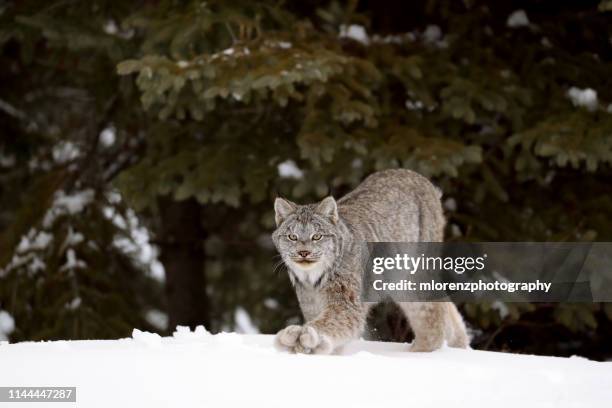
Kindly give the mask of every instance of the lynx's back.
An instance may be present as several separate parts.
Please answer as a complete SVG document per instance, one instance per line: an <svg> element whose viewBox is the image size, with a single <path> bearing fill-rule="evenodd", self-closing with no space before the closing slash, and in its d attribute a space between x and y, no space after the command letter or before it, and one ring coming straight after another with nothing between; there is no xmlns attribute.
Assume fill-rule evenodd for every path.
<svg viewBox="0 0 612 408"><path fill-rule="evenodd" d="M438 189L424 177L410 170L404 169L394 169L377 172L369 176L354 190L338 201L338 210L340 217L344 219L360 240L374 242L433 242L442 241L445 222L440 201L441 195Z"/></svg>

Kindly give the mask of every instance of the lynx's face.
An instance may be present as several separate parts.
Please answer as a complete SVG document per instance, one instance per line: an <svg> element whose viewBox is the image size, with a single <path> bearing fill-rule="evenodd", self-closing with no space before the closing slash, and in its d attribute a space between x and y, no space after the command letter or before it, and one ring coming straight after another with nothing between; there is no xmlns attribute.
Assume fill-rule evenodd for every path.
<svg viewBox="0 0 612 408"><path fill-rule="evenodd" d="M324 274L332 265L336 255L337 229L336 225L338 218L336 202L331 196L316 204L298 205L278 197L275 203L275 215L277 227L272 236L277 249L286 265L290 268L290 275L292 279L297 279L301 282L316 285Z"/></svg>

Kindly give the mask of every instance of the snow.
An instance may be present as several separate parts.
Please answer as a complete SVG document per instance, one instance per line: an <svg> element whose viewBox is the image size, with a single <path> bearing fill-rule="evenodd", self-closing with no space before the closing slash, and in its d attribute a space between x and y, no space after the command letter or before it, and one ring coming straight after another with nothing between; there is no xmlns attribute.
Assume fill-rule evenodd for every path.
<svg viewBox="0 0 612 408"><path fill-rule="evenodd" d="M278 43L278 47L282 48L283 49L288 49L292 47L292 43L283 41L279 42Z"/></svg>
<svg viewBox="0 0 612 408"><path fill-rule="evenodd" d="M587 110L592 111L596 110L598 106L598 101L597 92L590 88L581 89L576 87L571 87L567 94L574 106L581 107L585 107Z"/></svg>
<svg viewBox="0 0 612 408"><path fill-rule="evenodd" d="M143 224L132 209L128 208L125 213L125 216L117 211L113 206L108 206L103 209L105 217L112 220L115 225L122 229L127 229L129 233L129 237L119 237L114 240L114 245L127 254L133 254L141 264L146 266L149 276L160 282L165 282L165 271L163 265L158 259L159 249L150 243L151 239L151 235L149 231ZM112 191L107 194L108 200L112 203L120 203L122 199L121 195L116 191Z"/></svg>
<svg viewBox="0 0 612 408"><path fill-rule="evenodd" d="M69 226L68 233L66 237L62 246L63 248L72 247L73 247L79 244L84 241L84 235L79 232L75 232L72 226Z"/></svg>
<svg viewBox="0 0 612 408"><path fill-rule="evenodd" d="M0 277L4 276L10 272L19 268L25 267L30 274L34 274L46 268L46 264L39 256L41 252L47 250L54 239L53 234L44 230L39 230L31 228L28 233L22 236L10 261L5 268L0 269ZM58 217L65 215L75 215L81 213L87 205L91 203L95 194L92 189L81 190L68 195L63 191L57 191L54 196L54 201L51 207L46 212L42 222L42 228L50 229ZM61 269L85 268L86 264L82 261L77 259L75 250L71 248L84 240L83 234L74 231L71 226L61 249L69 248L66 255L66 262Z"/></svg>
<svg viewBox="0 0 612 408"><path fill-rule="evenodd" d="M9 335L14 331L15 327L15 323L13 317L7 312L3 310L0 310L0 341L6 341Z"/></svg>
<svg viewBox="0 0 612 408"><path fill-rule="evenodd" d="M223 50L216 53L212 54L208 57L209 60L213 60L224 57L233 56L235 57L241 55L249 55L250 53L249 49L245 47L241 48L243 49L230 47L228 48ZM197 63L205 63L205 60L201 60Z"/></svg>
<svg viewBox="0 0 612 408"><path fill-rule="evenodd" d="M293 160L289 159L278 164L278 173L281 178L288 178L299 179L303 178L303 171L297 167L297 164Z"/></svg>
<svg viewBox="0 0 612 408"><path fill-rule="evenodd" d="M57 217L64 214L74 215L80 213L93 199L95 194L92 189L85 189L87 190L77 191L71 194L67 194L61 190L56 193L52 207L47 212L43 220L43 226L46 228L50 228Z"/></svg>
<svg viewBox="0 0 612 408"><path fill-rule="evenodd" d="M69 162L75 159L80 156L80 149L73 143L69 141L62 141L52 148L52 155L55 163L64 164Z"/></svg>
<svg viewBox="0 0 612 408"><path fill-rule="evenodd" d="M110 341L64 341L0 345L0 385L77 386L77 403L80 408L105 408L111 406L156 408L161 407L311 407L315 406L366 407L396 406L441 407L458 405L473 407L608 407L612 397L612 362L601 363L579 358L558 358L445 348L433 353L408 353L406 344L355 341L346 346L340 355L322 356L288 354L274 350L272 335L239 335L234 333L210 334L200 327L193 333L187 328L178 328L171 338L135 330L132 338Z"/></svg>
<svg viewBox="0 0 612 408"><path fill-rule="evenodd" d="M506 23L508 27L512 28L516 28L520 27L529 26L530 22L525 11L521 9L515 11L509 15Z"/></svg>
<svg viewBox="0 0 612 408"><path fill-rule="evenodd" d="M68 194L61 190L56 192L52 206L48 209L43 218L41 231L33 228L22 236L10 261L5 268L0 268L0 277L6 276L10 272L17 269L24 269L31 275L45 269L46 265L40 252L47 250L54 239L54 235L49 231L59 217L66 215L75 216L82 212L93 200L95 193L93 189L86 189ZM132 209L127 209L124 216L116 211L113 205L104 207L104 215L125 231L130 236L118 235L114 241L114 245L126 254L131 256L145 267L147 272L150 277L160 282L164 282L165 274L163 266L158 259L158 249L150 243L150 233L142 224ZM74 225L69 225L67 234L60 248L60 252L66 250L66 257L65 262L59 269L64 270L71 270L87 267L86 262L77 258L77 246L86 240L84 234L75 230ZM107 199L112 204L121 202L121 196L117 193L113 191L107 193Z"/></svg>
<svg viewBox="0 0 612 408"><path fill-rule="evenodd" d="M102 146L105 147L110 147L115 143L116 139L116 130L115 128L111 126L106 128L102 130L99 136L99 140Z"/></svg>
<svg viewBox="0 0 612 408"><path fill-rule="evenodd" d="M238 307L235 312L234 318L236 327L236 332L244 334L258 334L259 330L255 324L253 323L251 318L246 310L242 307Z"/></svg>
<svg viewBox="0 0 612 408"><path fill-rule="evenodd" d="M59 194L56 198L54 204L56 206L65 208L69 214L76 214L81 212L87 204L88 205L92 200L94 195L94 191L90 189L77 192L71 195Z"/></svg>
<svg viewBox="0 0 612 408"><path fill-rule="evenodd" d="M110 35L114 35L118 33L119 29L115 21L111 19L112 20L107 20L103 27L104 32Z"/></svg>
<svg viewBox="0 0 612 408"><path fill-rule="evenodd" d="M81 260L77 259L76 253L73 248L69 248L66 253L66 260L65 264L60 267L60 270L73 270L79 268L83 269L87 266L85 262Z"/></svg>
<svg viewBox="0 0 612 408"><path fill-rule="evenodd" d="M139 329L134 329L132 335L133 340L139 344L149 347L157 348L161 347L162 339L160 335L156 333L152 333L138 330Z"/></svg>
<svg viewBox="0 0 612 408"><path fill-rule="evenodd" d="M46 268L46 264L38 257L34 256L32 256L29 262L28 269L31 274L35 274L35 273L43 270Z"/></svg>
<svg viewBox="0 0 612 408"><path fill-rule="evenodd" d="M5 268L0 268L0 278L14 270L23 267L27 269L28 273L33 274L46 268L46 264L39 258L39 252L44 251L50 244L53 240L53 236L45 231L41 231L31 228L28 233L22 236L10 261Z"/></svg>
<svg viewBox="0 0 612 408"><path fill-rule="evenodd" d="M263 303L264 303L265 307L269 309L274 310L278 309L280 305L278 301L276 299L270 298L266 298Z"/></svg>
<svg viewBox="0 0 612 408"><path fill-rule="evenodd" d="M146 313L145 318L147 321L149 323L157 329L160 330L166 330L168 323L169 319L167 314L159 310L152 309Z"/></svg>
<svg viewBox="0 0 612 408"><path fill-rule="evenodd" d="M19 244L16 249L18 253L23 253L27 252L31 250L43 250L53 241L53 236L45 231L41 231L37 232L31 228L27 235L22 236Z"/></svg>
<svg viewBox="0 0 612 408"><path fill-rule="evenodd" d="M102 26L103 31L107 34L113 36L117 36L124 39L129 39L134 36L135 31L133 28L123 29L119 26L115 20L111 19L105 22Z"/></svg>
<svg viewBox="0 0 612 408"><path fill-rule="evenodd" d="M503 302L498 300L495 301L491 303L491 308L497 311L498 311L500 318L502 318L503 319L509 315L509 309L507 305Z"/></svg>
<svg viewBox="0 0 612 408"><path fill-rule="evenodd" d="M422 102L418 100L414 101L408 99L405 101L405 105L408 110L418 110L422 109L424 105L423 104Z"/></svg>
<svg viewBox="0 0 612 408"><path fill-rule="evenodd" d="M74 299L65 305L66 309L71 310L75 310L79 308L82 302L82 299L79 297L75 297Z"/></svg>
<svg viewBox="0 0 612 408"><path fill-rule="evenodd" d="M26 117L25 113L7 102L1 99L0 100L0 110L10 115L20 119L25 119Z"/></svg>
<svg viewBox="0 0 612 408"><path fill-rule="evenodd" d="M183 326L177 326L175 331L172 337L172 341L177 341L183 343L189 343L194 341L199 340L207 339L211 334L205 330L203 326L197 326L194 332L191 331L189 327Z"/></svg>
<svg viewBox="0 0 612 408"><path fill-rule="evenodd" d="M35 249L43 249L47 247L51 241L52 241L53 237L51 234L47 233L44 231L40 231L37 235L33 243L32 244L32 248Z"/></svg>
<svg viewBox="0 0 612 408"><path fill-rule="evenodd" d="M457 202L454 198L450 197L448 197L443 203L443 207L447 210L453 212L457 210Z"/></svg>
<svg viewBox="0 0 612 408"><path fill-rule="evenodd" d="M370 41L366 30L363 26L354 24L349 26L345 25L340 25L340 31L339 38L349 38L361 43L365 45L368 45Z"/></svg>
<svg viewBox="0 0 612 408"><path fill-rule="evenodd" d="M435 25L428 25L424 31L423 34L424 41L430 43L435 43L442 39L442 32L439 26Z"/></svg>

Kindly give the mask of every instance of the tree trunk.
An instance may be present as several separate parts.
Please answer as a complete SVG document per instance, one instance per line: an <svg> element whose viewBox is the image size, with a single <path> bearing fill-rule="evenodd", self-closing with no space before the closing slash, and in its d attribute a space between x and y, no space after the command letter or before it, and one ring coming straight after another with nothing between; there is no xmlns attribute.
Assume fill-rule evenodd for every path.
<svg viewBox="0 0 612 408"><path fill-rule="evenodd" d="M166 274L166 284L165 289L167 298L169 321L169 328L172 329L178 325L188 326L192 328L200 324L208 325L208 310L204 264L205 259L204 244L205 232L202 226L200 216L200 205L193 199L182 201L175 201L170 198L159 199L159 204L161 219L161 234L159 241L161 252L160 260L164 266Z"/></svg>

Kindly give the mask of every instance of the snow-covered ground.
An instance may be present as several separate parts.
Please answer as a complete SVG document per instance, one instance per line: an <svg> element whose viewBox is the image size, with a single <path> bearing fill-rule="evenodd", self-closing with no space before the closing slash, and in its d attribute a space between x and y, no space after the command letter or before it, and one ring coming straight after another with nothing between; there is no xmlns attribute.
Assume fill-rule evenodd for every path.
<svg viewBox="0 0 612 408"><path fill-rule="evenodd" d="M434 353L407 353L405 344L358 341L349 344L340 355L326 356L284 354L273 349L273 335L209 334L200 327L195 333L183 328L168 338L136 331L132 338L113 341L62 341L39 343L0 344L0 386L77 386L77 403L54 403L53 407L177 407L342 407L441 407L452 406L525 408L530 407L612 407L612 363L599 363L580 358L557 358L444 348ZM18 407L41 407L40 403L18 403Z"/></svg>

